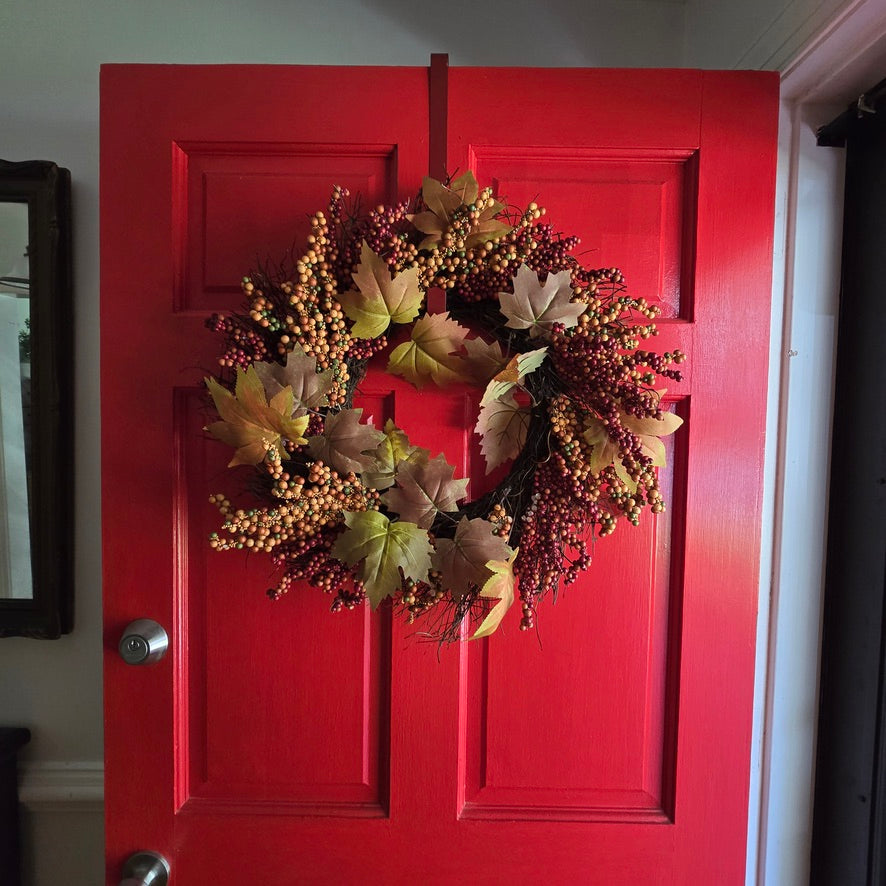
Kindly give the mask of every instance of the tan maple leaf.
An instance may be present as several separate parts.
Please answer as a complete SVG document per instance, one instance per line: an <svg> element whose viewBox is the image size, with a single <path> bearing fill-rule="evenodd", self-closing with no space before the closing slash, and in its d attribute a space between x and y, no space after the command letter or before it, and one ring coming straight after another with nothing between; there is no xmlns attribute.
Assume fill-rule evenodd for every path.
<svg viewBox="0 0 886 886"><path fill-rule="evenodd" d="M297 343L288 354L284 364L273 362L261 362L253 364L262 382L266 393L269 398L274 396L287 386L293 390L293 416L303 415L307 411L328 405L327 395L334 384L332 369L328 369L318 373L316 358L308 355Z"/></svg>
<svg viewBox="0 0 886 886"><path fill-rule="evenodd" d="M425 297L419 285L418 268L410 268L394 275L383 258L372 251L364 240L361 251L361 259L356 272L351 275L358 289L340 294L338 299L347 316L355 322L350 333L357 338L372 339L382 335L392 323L403 324L411 322L418 314Z"/></svg>
<svg viewBox="0 0 886 886"><path fill-rule="evenodd" d="M506 327L516 329L527 329L531 338L542 336L549 337L553 326L558 323L568 328L577 325L578 318L587 308L586 304L572 302L571 274L567 269L556 274L549 273L543 285L537 275L526 264L522 264L513 279L513 292L499 292L500 310L507 318Z"/></svg>
<svg viewBox="0 0 886 886"><path fill-rule="evenodd" d="M444 455L440 454L436 458L417 464L402 461L396 473L397 488L390 489L382 498L387 508L404 519L429 530L438 513L455 511L459 500L465 496L468 479L454 479L455 467L447 463Z"/></svg>
<svg viewBox="0 0 886 886"><path fill-rule="evenodd" d="M306 442L302 435L308 425L308 416L293 418L293 393L290 387L283 388L268 402L263 385L254 365L245 370L238 369L234 394L229 391L213 378L205 378L206 383L221 421L210 424L205 429L208 433L236 450L228 467L243 464L257 464L263 460L271 448L281 451L284 439L299 445Z"/></svg>
<svg viewBox="0 0 886 886"><path fill-rule="evenodd" d="M642 453L652 459L652 465L658 467L664 467L666 463L666 452L664 444L660 438L674 433L683 423L683 419L673 413L667 412L662 412L662 419L651 417L642 418L622 413L621 420L622 425L637 436L640 441Z"/></svg>
<svg viewBox="0 0 886 886"><path fill-rule="evenodd" d="M360 472L374 463L373 452L381 442L384 434L369 424L360 422L363 411L361 407L327 414L324 420L324 429L322 434L308 438L307 443L309 451L313 456L341 472Z"/></svg>
<svg viewBox="0 0 886 886"><path fill-rule="evenodd" d="M429 177L423 179L422 196L428 210L408 217L416 228L427 235L419 245L419 249L429 249L438 244L449 227L452 216L461 205L474 205L479 196L479 187L473 173L469 170L450 182L449 188L437 180ZM504 205L489 199L473 223L464 248L470 248L490 240L497 240L511 231L513 227L505 221L496 217L504 210Z"/></svg>
<svg viewBox="0 0 886 886"><path fill-rule="evenodd" d="M663 468L666 464L666 452L664 444L660 438L675 432L684 423L681 417L669 412L663 412L661 420L653 417L640 418L619 411L619 420L623 427L638 437L641 445L641 452L651 459L651 466ZM589 466L591 472L598 475L605 467L612 465L620 480L632 491L636 489L637 483L628 473L623 464L617 442L609 435L607 426L596 416L588 416L585 421L585 429L582 435L584 439L592 448Z"/></svg>
<svg viewBox="0 0 886 886"><path fill-rule="evenodd" d="M442 573L442 582L455 598L460 598L474 586L482 588L494 572L486 565L491 561L508 560L513 554L512 549L502 538L494 534L495 526L490 521L480 518L462 517L457 526L453 539L437 538L435 551L431 558L433 567Z"/></svg>
<svg viewBox="0 0 886 886"><path fill-rule="evenodd" d="M478 337L463 340L463 349L460 356L464 362L464 372L475 383L479 385L485 385L506 366L508 359L503 355L500 343L496 341L489 343Z"/></svg>
<svg viewBox="0 0 886 886"><path fill-rule="evenodd" d="M486 460L487 474L500 464L518 455L524 446L529 425L531 413L529 409L518 404L512 391L508 391L502 396L482 405L474 431L481 436L481 450Z"/></svg>

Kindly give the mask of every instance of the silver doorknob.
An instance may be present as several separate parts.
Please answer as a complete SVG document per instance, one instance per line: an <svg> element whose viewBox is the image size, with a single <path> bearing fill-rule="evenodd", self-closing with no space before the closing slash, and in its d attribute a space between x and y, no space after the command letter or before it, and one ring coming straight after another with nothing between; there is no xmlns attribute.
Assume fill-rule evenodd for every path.
<svg viewBox="0 0 886 886"><path fill-rule="evenodd" d="M146 850L135 853L124 864L122 872L123 879L119 886L167 886L170 873L170 866L166 859L158 853Z"/></svg>
<svg viewBox="0 0 886 886"><path fill-rule="evenodd" d="M169 638L163 627L152 619L141 618L134 621L128 625L123 634L118 647L120 655L127 664L134 665L148 664L160 660L165 654L169 644Z"/></svg>

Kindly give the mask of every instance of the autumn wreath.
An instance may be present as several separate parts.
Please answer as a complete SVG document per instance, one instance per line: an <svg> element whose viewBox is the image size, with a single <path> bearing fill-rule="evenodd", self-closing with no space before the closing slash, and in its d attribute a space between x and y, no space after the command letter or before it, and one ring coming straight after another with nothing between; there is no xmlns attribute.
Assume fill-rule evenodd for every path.
<svg viewBox="0 0 886 886"><path fill-rule="evenodd" d="M361 213L344 189L334 189L328 212L313 216L306 252L290 271L252 273L242 281L247 307L242 313L215 315L206 323L226 339L218 376L206 380L219 420L207 425L209 434L236 449L230 465L257 465L250 487L254 505L237 508L221 493L211 497L225 519L211 546L265 552L280 569L280 581L268 594L278 599L299 579L333 594L333 611L368 601L374 607L389 596L413 618L424 613L429 635L454 640L467 620L478 637L494 632L519 591L523 629L533 626L538 601L590 566L589 542L612 532L621 517L636 525L645 507L657 514L664 508L655 468L664 464L662 437L675 431L681 420L662 408L658 379L679 379L680 352L657 354L640 348L641 341L655 334L656 307L627 295L618 269L586 269L571 254L579 239L555 232L536 203L511 214L469 172L445 183L427 177L414 200ZM467 478L457 479L445 456L416 446L391 420L377 430L352 402L369 363L387 350L387 370L418 386L470 382L483 388L476 425L488 471L504 463L505 476L488 494L465 503ZM430 311L428 294L437 289L445 291L447 311ZM410 328L406 340L391 348L387 337L398 323Z"/></svg>

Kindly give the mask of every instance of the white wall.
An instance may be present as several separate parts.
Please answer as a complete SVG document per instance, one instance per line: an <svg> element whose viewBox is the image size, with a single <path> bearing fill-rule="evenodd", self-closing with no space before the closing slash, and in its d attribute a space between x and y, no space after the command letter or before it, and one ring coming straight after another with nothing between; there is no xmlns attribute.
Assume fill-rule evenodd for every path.
<svg viewBox="0 0 886 886"><path fill-rule="evenodd" d="M330 0L326 4L272 0L241 4L226 0L185 0L176 4L130 0L86 0L74 7L59 0L6 0L0 7L0 157L11 160L48 158L72 170L75 252L76 426L74 431L76 508L76 624L74 634L51 643L9 638L0 641L0 722L31 727L35 737L23 756L22 796L27 806L27 884L55 884L61 873L72 886L102 882L100 805L102 757L99 484L100 480L98 338L98 73L101 62L384 64L426 65L430 52L448 51L452 65L764 67L775 66L793 53L823 21L833 17L840 0L756 0L745 4L714 0L549 0L544 5L523 0L497 0L484 4L463 0L421 5L408 0ZM768 577L762 583L760 714L765 713L768 653ZM758 725L756 745L757 786L769 784L762 730ZM781 415L781 375L773 374L770 410L774 429ZM770 515L775 509L776 435L770 434ZM788 835L787 857L803 855L802 835ZM774 537L772 515L763 532ZM791 880L769 879L770 884L789 886Z"/></svg>
<svg viewBox="0 0 886 886"><path fill-rule="evenodd" d="M687 17L686 40L688 64L705 68L725 68L782 70L811 38L853 6L859 5L860 0L725 0L686 0Z"/></svg>

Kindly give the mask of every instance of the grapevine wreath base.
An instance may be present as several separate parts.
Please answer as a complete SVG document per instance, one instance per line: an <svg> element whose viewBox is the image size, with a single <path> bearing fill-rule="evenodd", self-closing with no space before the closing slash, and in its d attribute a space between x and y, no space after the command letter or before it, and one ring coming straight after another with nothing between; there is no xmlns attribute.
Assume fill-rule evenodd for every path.
<svg viewBox="0 0 886 886"><path fill-rule="evenodd" d="M571 254L579 239L556 233L534 202L519 214L508 210L468 172L445 184L427 177L416 199L362 213L342 188L334 189L328 212L314 215L306 251L290 273L265 271L243 278L246 312L212 316L206 323L225 338L219 376L206 379L219 418L205 430L236 450L229 465L254 465L248 493L257 500L252 508L237 508L222 494L212 496L225 521L210 543L218 550L243 549L269 554L281 575L270 596L279 599L300 579L333 595L332 609L353 608L367 599L374 608L388 596L412 618L421 615L431 637L457 639L466 620L478 637L493 633L518 593L523 630L533 626L539 601L590 566L589 542L612 532L621 518L636 525L643 510L663 511L655 468L664 464L663 436L674 432L682 420L661 408L660 379L680 380L681 352L657 354L640 348L641 341L655 334L656 307L628 296L618 269L586 269ZM387 353L387 370L417 386L470 382L484 388L476 426L488 471L505 464L506 476L487 495L464 502L467 483L444 456L412 445L407 430L388 423L378 430L351 404L370 360ZM448 311L429 311L428 293L443 289ZM405 339L392 347L387 336Z"/></svg>

